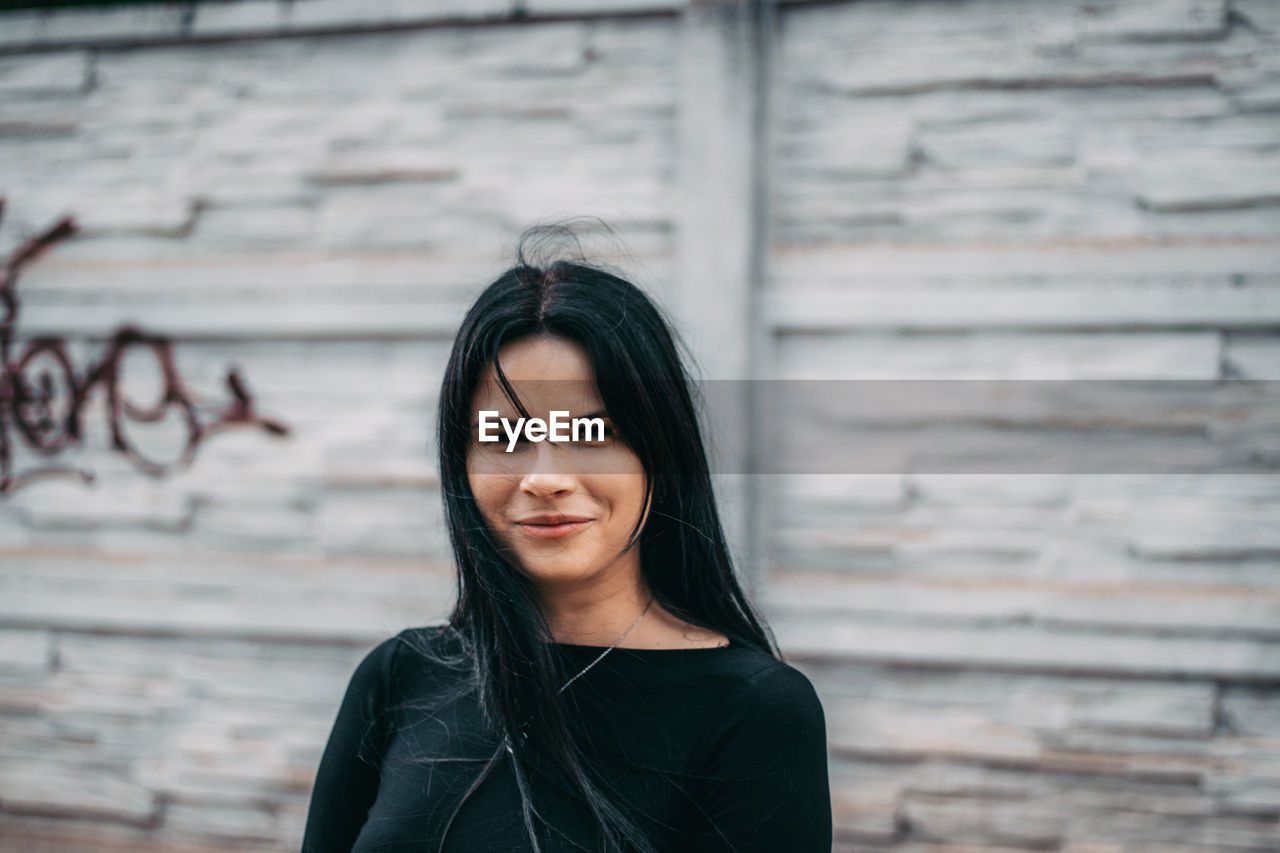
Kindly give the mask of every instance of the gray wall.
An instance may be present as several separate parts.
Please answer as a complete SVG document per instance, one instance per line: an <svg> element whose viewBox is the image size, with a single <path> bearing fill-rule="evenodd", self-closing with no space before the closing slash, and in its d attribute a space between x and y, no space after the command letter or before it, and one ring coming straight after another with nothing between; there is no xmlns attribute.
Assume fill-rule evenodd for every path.
<svg viewBox="0 0 1280 853"><path fill-rule="evenodd" d="M708 378L1280 380L1280 5L1256 0L878 2L737 4L527 2L517 21L508 3L239 3L0 15L0 251L71 212L83 231L33 264L20 281L20 336L63 335L82 371L125 321L173 337L179 370L210 415L227 401L224 372L237 365L263 413L288 423L290 438L234 429L209 438L189 470L156 481L111 451L102 394L88 401L83 447L51 461L95 472L95 486L43 479L0 501L0 849L294 850L317 760L350 669L376 640L446 613L451 584L431 451L432 405L450 338L467 300L509 261L516 234L532 221L584 213L606 217L630 252L614 259L669 307ZM905 473L721 476L736 551L791 660L813 677L827 709L838 849L874 851L1242 851L1280 846L1280 547L1274 425L1262 424L1260 469L1246 474ZM138 446L172 456L180 433L173 421L125 424ZM140 402L156 395L155 362L130 353L124 385ZM18 442L15 474L46 464Z"/></svg>

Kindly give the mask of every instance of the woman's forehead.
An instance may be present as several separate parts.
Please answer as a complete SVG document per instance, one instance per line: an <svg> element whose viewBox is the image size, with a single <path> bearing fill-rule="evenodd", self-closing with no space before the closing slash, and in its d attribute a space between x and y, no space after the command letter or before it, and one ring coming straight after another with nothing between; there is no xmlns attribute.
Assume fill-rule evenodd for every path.
<svg viewBox="0 0 1280 853"><path fill-rule="evenodd" d="M585 348L577 342L559 336L541 335L507 343L499 349L498 360L504 375L509 379L572 381L594 383L595 373L590 357ZM493 366L489 364L488 373L493 376Z"/></svg>
<svg viewBox="0 0 1280 853"><path fill-rule="evenodd" d="M533 415L545 414L551 410L567 411L574 415L594 414L603 411L605 407L593 381L558 379L508 379L523 406ZM496 378L492 377L478 385L473 400L472 409L477 410L495 410L515 413L515 408Z"/></svg>
<svg viewBox="0 0 1280 853"><path fill-rule="evenodd" d="M544 336L525 339L505 345L499 350L499 360L504 375L526 408L532 413L565 410L577 415L604 409L596 382L595 373L586 350L580 344L563 338ZM503 390L494 367L491 363L486 369L476 389L473 408L506 411L514 411L514 407Z"/></svg>

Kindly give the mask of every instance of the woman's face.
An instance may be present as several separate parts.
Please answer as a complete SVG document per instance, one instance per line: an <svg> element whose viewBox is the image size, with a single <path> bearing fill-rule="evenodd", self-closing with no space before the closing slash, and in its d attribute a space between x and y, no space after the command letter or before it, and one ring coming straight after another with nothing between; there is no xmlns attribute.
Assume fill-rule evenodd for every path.
<svg viewBox="0 0 1280 853"><path fill-rule="evenodd" d="M569 442L529 441L523 435L510 453L507 432L497 427L498 442L480 443L477 430L481 411L496 411L514 428L520 413L504 395L491 365L473 395L467 469L470 486L480 511L511 562L544 589L592 583L621 573L639 575L638 547L622 552L644 508L646 476L639 458L613 431L612 423L599 396L589 356L580 344L560 337L542 336L513 341L500 349L498 357L504 372L530 416L550 423L551 411L568 412L567 418L601 417L606 427L605 440Z"/></svg>

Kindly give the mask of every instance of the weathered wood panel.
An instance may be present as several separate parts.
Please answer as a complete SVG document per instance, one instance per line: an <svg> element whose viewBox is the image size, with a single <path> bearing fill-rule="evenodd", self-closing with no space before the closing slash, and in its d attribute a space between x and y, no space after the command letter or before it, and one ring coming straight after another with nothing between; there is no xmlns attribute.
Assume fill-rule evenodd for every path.
<svg viewBox="0 0 1280 853"><path fill-rule="evenodd" d="M773 83L772 252L761 313L774 332L772 377L793 380L870 380L903 387L903 404L832 381L821 399L824 429L801 431L781 415L774 426L828 471L804 468L765 478L773 508L772 581L764 590L779 636L823 690L832 742L838 849L852 851L1211 851L1272 849L1279 845L1276 747L1269 705L1279 700L1276 523L1275 418L1199 431L1216 448L1237 441L1248 472L1174 475L1185 448L1156 434L1206 408L1192 400L1147 419L1135 391L1127 436L1094 431L1073 440L1082 460L1091 443L1126 448L1113 466L1078 474L1028 461L1014 474L981 464L1044 449L1045 431L1082 425L1067 408L1021 435L995 398L968 406L934 388L910 403L910 380L1002 380L1010 388L1088 380L1267 380L1276 377L1280 254L1275 122L1277 33L1272 3L1030 3L976 2L797 4L781 11ZM923 428L930 410L934 453L909 455L893 431ZM879 448L883 460L849 469L846 441ZM1138 453L1171 469L1125 469Z"/></svg>
<svg viewBox="0 0 1280 853"><path fill-rule="evenodd" d="M603 246L669 306L702 306L681 328L726 342L714 355L784 380L1280 380L1279 12L1266 0L778 3L759 63L762 80L696 77L700 47L743 49L744 32L717 34L715 11L672 2L403 4L241 0L236 3L0 15L0 182L11 203L0 233L2 251L65 212L77 213L84 235L44 257L22 280L21 333L64 335L78 367L90 364L122 321L175 337L178 368L211 412L226 402L225 369L238 364L262 411L294 427L287 441L248 431L215 436L189 472L152 482L113 452L101 397L85 408L85 447L58 460L96 473L95 489L43 481L0 504L0 847L22 851L296 850L314 769L346 679L365 648L405 626L440 621L452 593L433 462L433 399L449 338L467 300L506 262L517 231L537 218L596 212L615 224L631 255ZM1128 853L1274 850L1280 843L1280 555L1276 474L947 474L899 467L883 474L767 476L750 484L769 509L744 556L765 562L758 594L790 658L811 676L827 708L838 850L904 853ZM1168 414L1181 427L1276 459L1274 422L1227 430L1190 406ZM704 273L758 275L764 290L737 281L719 333ZM128 433L160 457L177 454L181 437L173 419ZM122 376L131 399L155 397L155 365L131 354ZM733 176L683 181L680 170L716 161L717 139L734 142ZM715 199L739 199L732 235L715 232ZM19 444L18 469L41 463Z"/></svg>

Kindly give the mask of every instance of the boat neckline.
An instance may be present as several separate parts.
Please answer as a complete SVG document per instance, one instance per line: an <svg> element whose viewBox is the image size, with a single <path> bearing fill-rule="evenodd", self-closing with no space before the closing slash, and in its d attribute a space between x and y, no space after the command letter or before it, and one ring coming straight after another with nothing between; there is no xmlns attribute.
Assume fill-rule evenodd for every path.
<svg viewBox="0 0 1280 853"><path fill-rule="evenodd" d="M616 652L659 653L657 654L700 652L706 652L736 648L740 645L731 638L726 645L698 647L645 648L641 647L612 647L559 642L554 641L549 644L557 648L599 652L611 649Z"/></svg>

